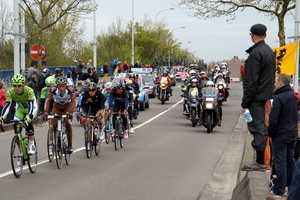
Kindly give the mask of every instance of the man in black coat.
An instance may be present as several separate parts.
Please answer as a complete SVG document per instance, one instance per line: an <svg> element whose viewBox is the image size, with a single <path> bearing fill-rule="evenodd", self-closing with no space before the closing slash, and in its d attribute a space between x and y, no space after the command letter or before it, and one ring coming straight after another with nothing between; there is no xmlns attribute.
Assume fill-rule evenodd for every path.
<svg viewBox="0 0 300 200"><path fill-rule="evenodd" d="M245 71L243 83L243 94L241 106L241 111L244 112L244 109L248 108L253 118L252 122L247 123L249 131L253 136L253 140L251 144L253 148L256 152L256 161L248 165L244 165L240 170L249 171L266 171L266 166L264 162L264 151L267 137L265 123L264 124L265 116L265 107L266 101L272 98L274 80L275 78L275 58L274 54L272 50L265 42L267 27L262 24L256 24L251 27L250 32L251 41L255 44L246 51L249 55L245 63Z"/></svg>

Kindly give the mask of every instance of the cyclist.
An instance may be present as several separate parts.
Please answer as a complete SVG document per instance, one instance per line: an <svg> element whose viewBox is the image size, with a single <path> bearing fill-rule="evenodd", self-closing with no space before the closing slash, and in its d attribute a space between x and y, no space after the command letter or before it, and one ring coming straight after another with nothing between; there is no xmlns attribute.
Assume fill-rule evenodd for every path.
<svg viewBox="0 0 300 200"><path fill-rule="evenodd" d="M73 87L71 86L67 86L67 80L64 76L60 76L56 78L56 86L51 88L51 92L48 93L45 103L44 110L44 115L45 119L48 115L48 112L51 100L53 99L54 101L52 112L53 115L58 114L56 115L68 114L68 116L65 120L66 128L68 143L68 153L73 153L72 140L72 128L70 122L67 118L71 119L72 121L73 112L76 103L75 96L75 92ZM56 130L58 121L58 119L54 118L51 120L53 125L54 130Z"/></svg>
<svg viewBox="0 0 300 200"><path fill-rule="evenodd" d="M40 96L40 101L39 108L41 113L45 112L44 111L44 107L46 99L47 96L50 91L51 93L51 89L54 85L55 87L56 82L56 78L54 76L50 76L45 79L46 88L45 86L41 91ZM50 114L51 111L53 106L53 100L51 100L50 105L48 112Z"/></svg>
<svg viewBox="0 0 300 200"><path fill-rule="evenodd" d="M124 82L121 80L120 80L115 87L111 90L109 102L109 109L113 114L113 126L112 137L116 136L115 135L115 124L116 120L119 110L123 113L124 112L121 116L123 120L123 125L125 128L124 140L128 138L127 121L125 114L127 114L128 102L128 94L125 88ZM113 103L114 101L114 105Z"/></svg>
<svg viewBox="0 0 300 200"><path fill-rule="evenodd" d="M129 79L126 83L126 89L128 93L128 112L130 124L130 128L129 132L132 134L134 133L133 124L133 107L132 109L133 100L135 96L132 86L132 81L130 80Z"/></svg>
<svg viewBox="0 0 300 200"><path fill-rule="evenodd" d="M99 127L101 129L100 140L104 140L104 134L103 130L104 126L103 116L102 116L101 112L104 108L105 98L101 91L97 90L97 88L96 83L92 82L91 81L88 89L89 90L84 93L82 98L82 102L87 102L82 104L83 113L87 115L88 116L96 116ZM87 149L90 150L91 139L91 135L89 133L88 136L88 142ZM85 127L86 119L84 116L82 119L82 123L83 127Z"/></svg>
<svg viewBox="0 0 300 200"><path fill-rule="evenodd" d="M36 99L34 96L34 92L30 87L25 85L25 79L21 74L17 74L12 78L12 82L13 88L12 88L7 91L7 95L6 102L1 113L0 120L3 125L3 118L5 118L8 114L11 106L14 101L16 104L16 111L14 117L15 120L19 119L20 120L26 120L28 124L26 130L28 134L29 138L29 145L28 154L35 154L34 133L34 128L32 122L33 117L37 114L37 106Z"/></svg>

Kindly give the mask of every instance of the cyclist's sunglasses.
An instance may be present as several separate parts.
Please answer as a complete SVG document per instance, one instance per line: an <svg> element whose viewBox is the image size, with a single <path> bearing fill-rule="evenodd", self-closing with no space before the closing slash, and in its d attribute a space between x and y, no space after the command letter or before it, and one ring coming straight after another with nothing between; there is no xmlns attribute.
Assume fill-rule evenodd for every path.
<svg viewBox="0 0 300 200"><path fill-rule="evenodd" d="M91 89L93 90L88 90L89 92L93 92L97 90L95 89Z"/></svg>
<svg viewBox="0 0 300 200"><path fill-rule="evenodd" d="M24 85L13 85L13 87L22 87Z"/></svg>
<svg viewBox="0 0 300 200"><path fill-rule="evenodd" d="M121 87L117 87L118 90L123 90L125 88Z"/></svg>

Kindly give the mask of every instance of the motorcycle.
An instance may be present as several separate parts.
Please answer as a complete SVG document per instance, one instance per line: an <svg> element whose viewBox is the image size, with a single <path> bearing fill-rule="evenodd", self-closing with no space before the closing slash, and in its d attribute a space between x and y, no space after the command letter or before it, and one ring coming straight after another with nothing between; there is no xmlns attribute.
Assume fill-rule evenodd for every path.
<svg viewBox="0 0 300 200"><path fill-rule="evenodd" d="M200 109L200 102L201 98L199 97L199 93L198 88L194 87L196 88L190 88L189 93L188 91L188 96L182 95L181 96L186 98L185 104L186 112L190 114L186 117L192 122L192 126L195 127L199 119Z"/></svg>
<svg viewBox="0 0 300 200"><path fill-rule="evenodd" d="M165 103L165 100L166 102L168 98L167 95L167 90L169 86L168 82L167 81L167 80L162 79L159 84L159 86L160 90L159 95L158 95L162 105L163 104Z"/></svg>
<svg viewBox="0 0 300 200"><path fill-rule="evenodd" d="M218 94L219 92L217 88L214 87L210 88L206 87L201 90L202 93L201 106L200 122L206 129L207 127L207 133L211 133L212 130L218 125L219 119L219 110L220 104L222 100L225 97L220 96L219 98Z"/></svg>
<svg viewBox="0 0 300 200"><path fill-rule="evenodd" d="M219 95L223 97L223 98L222 102L227 101L227 99L229 95L229 91L228 91L229 89L226 84L227 83L225 83L222 81L218 81L216 85L219 91Z"/></svg>

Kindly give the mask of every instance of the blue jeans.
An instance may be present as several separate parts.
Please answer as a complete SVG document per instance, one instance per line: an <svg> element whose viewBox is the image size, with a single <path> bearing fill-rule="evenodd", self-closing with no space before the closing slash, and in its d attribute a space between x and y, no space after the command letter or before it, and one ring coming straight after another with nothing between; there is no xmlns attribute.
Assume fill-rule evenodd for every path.
<svg viewBox="0 0 300 200"><path fill-rule="evenodd" d="M299 199L300 195L300 160L299 158L295 166L293 173L292 182L289 189L289 194L287 200L295 200Z"/></svg>
<svg viewBox="0 0 300 200"><path fill-rule="evenodd" d="M294 156L294 149L296 142L296 137L294 138L289 138L277 137L272 140L272 150L273 158L275 166L276 174L277 178L273 188L273 192L278 195L282 196L283 195L285 191L285 187L290 184L292 178L292 174L294 167L295 163Z"/></svg>

